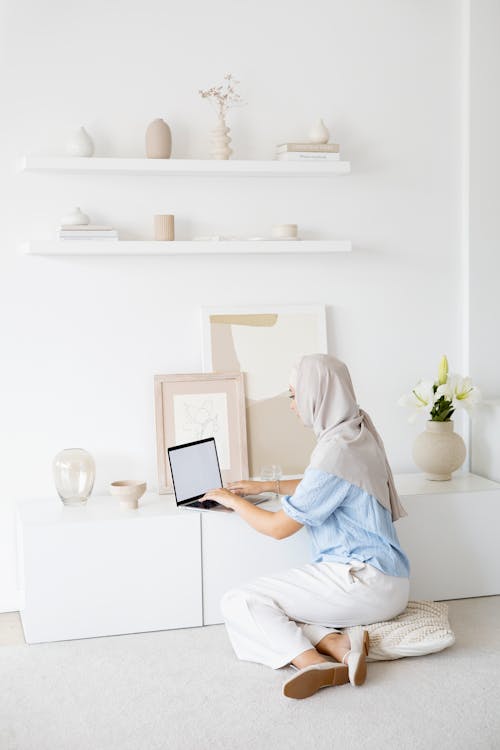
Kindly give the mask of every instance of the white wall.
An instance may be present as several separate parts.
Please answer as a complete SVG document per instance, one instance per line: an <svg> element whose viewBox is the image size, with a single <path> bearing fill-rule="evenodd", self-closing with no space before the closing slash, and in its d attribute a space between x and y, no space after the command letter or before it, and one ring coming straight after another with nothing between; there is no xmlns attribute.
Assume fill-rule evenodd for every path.
<svg viewBox="0 0 500 750"><path fill-rule="evenodd" d="M500 4L495 0L476 0L471 3L470 16L470 136L469 140L470 168L469 286L470 290L470 373L482 389L487 401L481 408L472 423L472 437L471 454L473 470L491 478L500 481L500 373L500 348L498 344L498 329L500 318L500 298L498 292L498 281L500 277L500 224L498 178L500 171L500 102L498 94L500 87L500 48L498 42L500 27Z"/></svg>
<svg viewBox="0 0 500 750"><path fill-rule="evenodd" d="M442 352L458 365L462 353L459 310L460 279L461 27L460 6L452 0L350 0L273 1L261 4L219 0L89 2L3 0L2 101L8 103L1 140L0 317L3 356L0 370L2 491L0 510L0 609L15 600L15 544L12 509L17 498L52 495L51 459L60 448L78 445L92 451L98 465L97 492L116 477L137 476L156 486L152 377L155 372L199 371L201 364L199 308L204 305L324 302L328 307L329 349L349 364L360 404L371 413L383 436L395 471L412 471L411 443L423 424L410 427L395 400L420 377L431 376ZM351 177L328 180L224 180L15 174L14 161L23 153L58 154L72 130L83 123L95 140L97 155L142 156L145 127L152 118L163 117L172 125L175 157L207 157L214 114L196 91L217 82L228 69L238 76L247 106L230 114L235 158L271 158L275 143L303 138L315 117L323 116L353 169ZM116 224L123 238L151 237L153 213L175 212L179 237L218 232L264 234L274 222L298 221L304 236L353 239L354 253L329 257L39 258L19 256L18 245L23 239L51 237L61 215L77 204L96 221Z"/></svg>

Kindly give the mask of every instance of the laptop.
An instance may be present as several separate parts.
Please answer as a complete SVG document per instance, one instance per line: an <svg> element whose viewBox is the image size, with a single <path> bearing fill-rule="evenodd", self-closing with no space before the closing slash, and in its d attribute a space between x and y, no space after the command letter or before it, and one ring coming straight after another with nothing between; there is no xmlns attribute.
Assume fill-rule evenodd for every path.
<svg viewBox="0 0 500 750"><path fill-rule="evenodd" d="M202 511L232 512L228 508L213 500L209 500L203 503L199 502L206 492L223 486L215 439L212 437L168 448L168 455L177 507ZM267 493L262 495L244 496L255 505L269 500L272 494Z"/></svg>

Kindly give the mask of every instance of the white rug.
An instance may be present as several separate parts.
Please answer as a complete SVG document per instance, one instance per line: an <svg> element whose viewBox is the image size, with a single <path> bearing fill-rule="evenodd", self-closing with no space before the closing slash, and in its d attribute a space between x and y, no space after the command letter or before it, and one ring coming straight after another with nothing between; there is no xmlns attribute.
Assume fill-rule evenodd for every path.
<svg viewBox="0 0 500 750"><path fill-rule="evenodd" d="M369 664L367 684L357 689L348 685L323 690L308 700L292 701L281 697L280 686L290 670L275 670L236 661L222 626L37 645L7 645L0 648L0 750L276 750L387 750L393 748L400 750L497 750L500 746L500 597L450 602L450 620L458 641L450 649L433 655Z"/></svg>

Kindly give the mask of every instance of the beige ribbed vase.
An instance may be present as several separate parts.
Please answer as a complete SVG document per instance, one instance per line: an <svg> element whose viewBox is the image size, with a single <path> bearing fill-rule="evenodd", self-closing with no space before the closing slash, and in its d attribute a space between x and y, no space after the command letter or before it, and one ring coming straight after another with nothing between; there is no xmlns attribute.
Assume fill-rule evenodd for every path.
<svg viewBox="0 0 500 750"><path fill-rule="evenodd" d="M439 481L450 480L452 472L458 469L464 462L466 455L466 448L462 437L454 432L454 424L452 420L442 422L429 420L426 424L426 431L417 436L413 448L413 458L418 467L424 471L427 479Z"/></svg>
<svg viewBox="0 0 500 750"><path fill-rule="evenodd" d="M164 241L173 241L175 238L174 215L154 215L154 232L155 240Z"/></svg>

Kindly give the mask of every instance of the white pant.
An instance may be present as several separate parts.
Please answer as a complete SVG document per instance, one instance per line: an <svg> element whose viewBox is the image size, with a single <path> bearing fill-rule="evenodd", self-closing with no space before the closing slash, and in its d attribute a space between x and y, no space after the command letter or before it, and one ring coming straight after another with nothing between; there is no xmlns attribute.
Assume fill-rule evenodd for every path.
<svg viewBox="0 0 500 750"><path fill-rule="evenodd" d="M313 647L328 634L340 628L390 620L404 610L408 602L409 580L384 574L371 565L358 562L347 564L320 562L292 569L271 577L262 577L240 589L229 590L222 598L221 606L230 640L239 659L261 663L276 669L288 664L301 653Z"/></svg>

